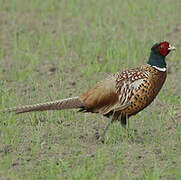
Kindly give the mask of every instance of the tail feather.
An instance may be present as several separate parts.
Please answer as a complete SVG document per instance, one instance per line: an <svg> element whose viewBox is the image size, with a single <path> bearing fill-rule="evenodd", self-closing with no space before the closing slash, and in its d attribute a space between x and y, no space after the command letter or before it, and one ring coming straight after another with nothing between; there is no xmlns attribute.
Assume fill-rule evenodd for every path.
<svg viewBox="0 0 181 180"><path fill-rule="evenodd" d="M81 101L79 97L72 97L74 98L69 98L61 100L54 101L43 103L32 105L27 105L20 107L16 107L8 109L6 109L2 112L16 112L17 114L22 113L35 111L39 111L54 110L72 109L77 108L81 108L85 107L85 104Z"/></svg>

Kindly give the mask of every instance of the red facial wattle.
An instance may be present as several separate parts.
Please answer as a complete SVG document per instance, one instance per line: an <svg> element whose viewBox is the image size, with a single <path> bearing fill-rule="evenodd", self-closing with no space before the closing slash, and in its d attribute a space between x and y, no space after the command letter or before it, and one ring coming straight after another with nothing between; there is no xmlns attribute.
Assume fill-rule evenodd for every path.
<svg viewBox="0 0 181 180"><path fill-rule="evenodd" d="M169 52L168 47L169 49L169 43L168 42L165 42L161 43L158 47L158 49L161 55L166 56Z"/></svg>

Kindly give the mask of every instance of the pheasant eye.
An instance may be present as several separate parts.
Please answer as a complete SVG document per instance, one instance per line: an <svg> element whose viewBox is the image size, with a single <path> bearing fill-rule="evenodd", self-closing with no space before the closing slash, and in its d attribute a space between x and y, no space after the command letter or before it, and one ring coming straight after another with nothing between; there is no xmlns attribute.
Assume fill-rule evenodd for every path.
<svg viewBox="0 0 181 180"><path fill-rule="evenodd" d="M164 45L162 45L161 44L160 49L163 49L164 47Z"/></svg>

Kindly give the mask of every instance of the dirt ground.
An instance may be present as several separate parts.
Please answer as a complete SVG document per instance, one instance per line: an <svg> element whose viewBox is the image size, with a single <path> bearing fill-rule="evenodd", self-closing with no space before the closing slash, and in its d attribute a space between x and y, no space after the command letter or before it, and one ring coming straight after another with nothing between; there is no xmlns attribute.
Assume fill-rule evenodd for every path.
<svg viewBox="0 0 181 180"><path fill-rule="evenodd" d="M176 0L163 2L147 2L140 0L136 3L124 1L120 2L114 1L70 1L43 1L28 1L13 1L0 1L0 81L1 109L22 105L50 101L79 95L98 81L104 78L109 74L146 63L152 44L158 41L167 40L177 47L177 51L169 55L167 59L168 69L168 76L165 84L155 101L148 108L129 119L129 127L136 138L140 137L143 141L142 143L130 142L119 123L113 123L106 135L106 139L104 144L95 139L96 132L102 132L109 120L97 114L87 114L77 113L76 110L30 113L18 115L0 112L0 179L146 179L150 180L161 179L181 179L181 124L181 55L180 51L181 43L181 25L180 21L181 13L180 2Z"/></svg>

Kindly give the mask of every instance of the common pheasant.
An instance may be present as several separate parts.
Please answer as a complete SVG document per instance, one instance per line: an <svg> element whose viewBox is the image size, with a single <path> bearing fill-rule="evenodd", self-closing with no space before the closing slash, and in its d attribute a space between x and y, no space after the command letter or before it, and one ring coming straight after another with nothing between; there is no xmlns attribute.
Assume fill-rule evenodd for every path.
<svg viewBox="0 0 181 180"><path fill-rule="evenodd" d="M111 122L118 120L121 122L122 126L126 128L127 118L138 113L150 104L155 98L164 84L167 75L165 58L169 53L171 51L177 49L165 41L153 45L147 64L139 67L119 72L109 76L104 80L98 83L87 91L79 96L71 98L49 102L39 104L22 106L23 107L15 107L10 109L6 109L5 112L10 112L14 111L18 114L33 111L57 110L78 108L80 112L85 112L98 113L103 115L107 117L111 117L111 120L106 127L102 135L103 137Z"/></svg>

